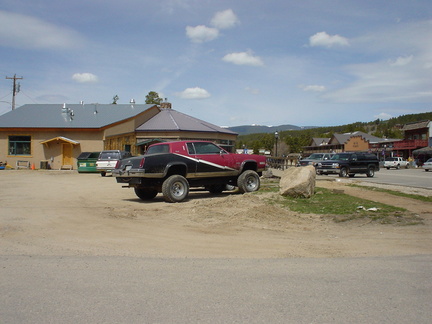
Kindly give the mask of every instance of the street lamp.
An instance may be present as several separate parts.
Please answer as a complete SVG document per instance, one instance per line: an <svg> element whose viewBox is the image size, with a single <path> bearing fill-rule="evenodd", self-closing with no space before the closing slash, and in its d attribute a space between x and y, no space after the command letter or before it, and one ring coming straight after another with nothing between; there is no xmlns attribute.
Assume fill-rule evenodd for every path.
<svg viewBox="0 0 432 324"><path fill-rule="evenodd" d="M279 156L278 155L277 148L278 150L278 142L279 134L277 130L274 134L275 136L275 157Z"/></svg>

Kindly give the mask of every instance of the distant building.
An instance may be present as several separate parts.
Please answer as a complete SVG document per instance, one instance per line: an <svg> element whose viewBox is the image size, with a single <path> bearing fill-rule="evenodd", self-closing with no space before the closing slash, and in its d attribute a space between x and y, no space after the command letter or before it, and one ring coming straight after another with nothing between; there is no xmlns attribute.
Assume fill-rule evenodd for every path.
<svg viewBox="0 0 432 324"><path fill-rule="evenodd" d="M238 134L228 130L173 110L168 102L161 106L144 104L33 104L25 105L0 116L0 161L6 162L14 167L18 161L26 161L37 168L44 163L48 163L51 168L58 169L66 167L76 169L77 157L83 152L90 152L114 149L129 151L134 155L142 154L148 145L154 142L191 139L200 139L213 141L233 152Z"/></svg>
<svg viewBox="0 0 432 324"><path fill-rule="evenodd" d="M395 143L401 141L400 139L395 139L381 138L362 132L358 131L356 132L340 134L335 134L330 138L313 138L309 146L304 147L303 155L307 156L313 153L331 153L363 151L367 151L386 156L391 152Z"/></svg>
<svg viewBox="0 0 432 324"><path fill-rule="evenodd" d="M432 122L428 120L423 121L415 122L405 124L401 129L404 133L404 140L401 141L395 144L394 150L401 153L401 155L409 157L412 156L412 152L415 150L426 147L432 147Z"/></svg>
<svg viewBox="0 0 432 324"><path fill-rule="evenodd" d="M313 153L356 151L367 151L379 154L381 158L388 156L400 156L406 159L413 156L413 152L423 148L432 147L432 122L428 120L424 121L414 122L405 124L399 127L404 132L404 140L396 139L380 138L361 132L357 132L341 134L335 134L330 138L313 138L308 146L304 148L304 155L309 155ZM430 150L422 150L428 152Z"/></svg>

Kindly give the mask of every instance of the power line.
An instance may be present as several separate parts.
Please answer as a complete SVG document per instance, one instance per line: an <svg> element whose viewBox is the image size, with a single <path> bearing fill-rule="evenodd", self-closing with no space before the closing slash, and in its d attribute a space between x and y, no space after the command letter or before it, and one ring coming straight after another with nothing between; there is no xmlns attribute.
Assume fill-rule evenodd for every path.
<svg viewBox="0 0 432 324"><path fill-rule="evenodd" d="M16 77L16 73L13 77L7 77L6 75L6 79L12 79L13 81L13 87L12 106L12 110L16 109L15 108L15 100L16 92L17 94L20 90L20 86L19 82L17 87L16 79L17 80L23 79L23 77Z"/></svg>

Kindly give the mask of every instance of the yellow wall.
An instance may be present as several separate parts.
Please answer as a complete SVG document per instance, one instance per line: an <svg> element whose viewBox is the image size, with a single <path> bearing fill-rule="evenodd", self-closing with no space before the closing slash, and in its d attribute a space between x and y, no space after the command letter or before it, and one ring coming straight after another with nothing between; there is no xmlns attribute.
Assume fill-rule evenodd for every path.
<svg viewBox="0 0 432 324"><path fill-rule="evenodd" d="M78 131L52 130L48 131L38 130L18 131L10 130L8 131L0 131L0 161L6 162L14 168L16 165L16 161L28 161L36 166L34 167L39 169L41 161L48 161L52 169L60 169L62 162L62 144L67 142L59 141L52 141L42 145L41 142L60 136L79 142L79 145L73 145L72 153L73 169L76 169L77 157L83 152L94 152L103 150L102 131L90 131L82 130ZM31 155L8 155L8 136L19 135L31 136Z"/></svg>

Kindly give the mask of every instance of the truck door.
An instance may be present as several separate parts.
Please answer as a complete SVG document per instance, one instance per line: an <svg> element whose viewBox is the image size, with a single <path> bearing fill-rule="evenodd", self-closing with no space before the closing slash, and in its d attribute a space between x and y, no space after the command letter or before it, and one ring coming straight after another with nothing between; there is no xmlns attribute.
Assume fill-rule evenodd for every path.
<svg viewBox="0 0 432 324"><path fill-rule="evenodd" d="M352 172L352 173L361 171L361 162L358 155L354 154L352 154L350 158L350 172Z"/></svg>
<svg viewBox="0 0 432 324"><path fill-rule="evenodd" d="M236 172L232 167L234 162L232 156L224 150L212 143L204 142L196 142L192 143L188 143L189 154L194 157L198 161L197 165L196 176L227 176L235 174Z"/></svg>

